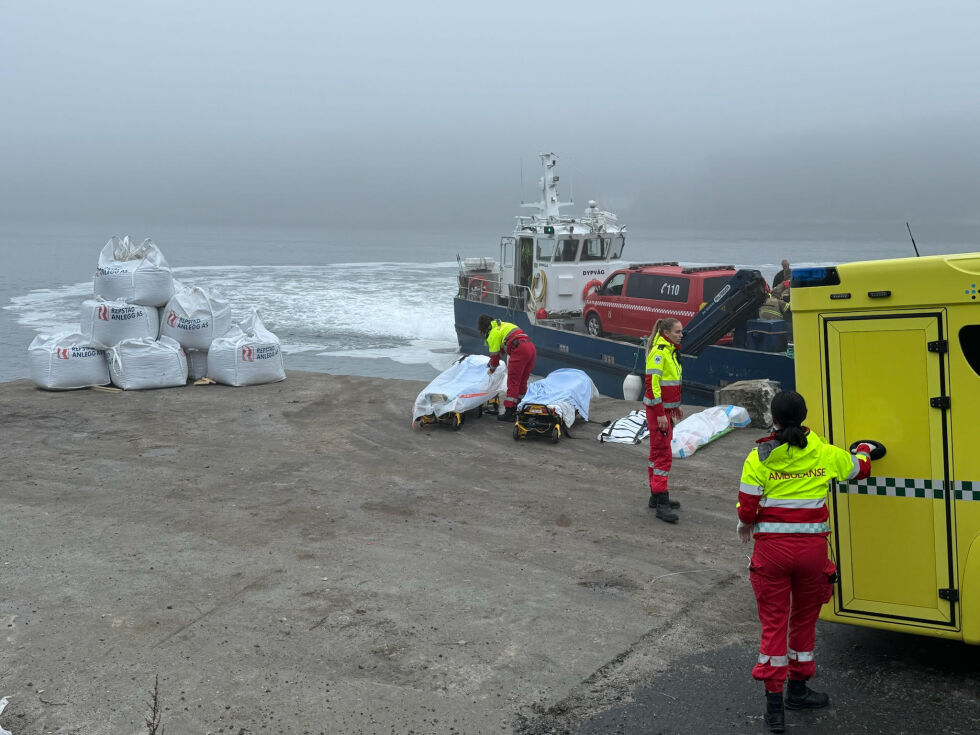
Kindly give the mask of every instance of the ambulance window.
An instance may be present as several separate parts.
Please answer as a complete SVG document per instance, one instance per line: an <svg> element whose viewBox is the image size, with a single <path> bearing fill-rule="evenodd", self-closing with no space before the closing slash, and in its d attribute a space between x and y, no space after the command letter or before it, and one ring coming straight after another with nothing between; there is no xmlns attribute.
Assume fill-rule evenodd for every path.
<svg viewBox="0 0 980 735"><path fill-rule="evenodd" d="M975 373L980 374L980 325L968 325L960 329L959 334L960 345L964 355L968 363Z"/></svg>

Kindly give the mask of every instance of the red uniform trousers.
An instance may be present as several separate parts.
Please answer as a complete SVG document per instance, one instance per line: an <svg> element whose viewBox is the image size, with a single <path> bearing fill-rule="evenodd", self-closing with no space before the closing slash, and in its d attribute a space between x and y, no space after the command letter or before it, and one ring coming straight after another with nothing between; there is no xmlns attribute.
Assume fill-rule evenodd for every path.
<svg viewBox="0 0 980 735"><path fill-rule="evenodd" d="M536 360L536 350L532 342L524 337L508 354L507 367L507 389L504 404L504 408L515 408L527 390L528 380Z"/></svg>
<svg viewBox="0 0 980 735"><path fill-rule="evenodd" d="M805 681L814 676L815 666L813 655L816 623L820 609L833 595L830 575L837 570L827 556L827 537L817 534L786 534L756 538L750 569L750 580L755 594L762 630L759 659L752 672L753 678L764 682L767 692L781 692L786 678Z"/></svg>
<svg viewBox="0 0 980 735"><path fill-rule="evenodd" d="M671 441L673 433L673 422L671 418L672 409L667 409L668 424L667 435L662 434L658 427L657 416L652 406L645 406L646 418L649 430L650 450L648 464L648 472L650 488L652 494L668 492L668 477L672 464Z"/></svg>

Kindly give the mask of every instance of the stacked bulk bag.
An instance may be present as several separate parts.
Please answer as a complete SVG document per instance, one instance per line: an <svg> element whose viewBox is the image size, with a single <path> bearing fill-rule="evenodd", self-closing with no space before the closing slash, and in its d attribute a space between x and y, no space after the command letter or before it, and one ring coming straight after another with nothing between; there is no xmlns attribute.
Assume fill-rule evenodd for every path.
<svg viewBox="0 0 980 735"><path fill-rule="evenodd" d="M219 383L234 386L242 386L281 381L286 379L279 339L265 328L257 313L254 309L249 318L225 335L214 340L211 344L207 359L207 376Z"/></svg>
<svg viewBox="0 0 980 735"><path fill-rule="evenodd" d="M94 294L108 300L116 300L157 307L165 305L174 293L172 272L162 254L152 240L146 239L138 246L126 236L121 239L114 236L106 244L100 254L94 281Z"/></svg>
<svg viewBox="0 0 980 735"><path fill-rule="evenodd" d="M122 341L109 349L106 354L109 364L109 373L113 384L125 390L149 389L182 386L186 384L188 372L186 357L180 345L174 340L164 336L157 341L149 338L131 339Z"/></svg>
<svg viewBox="0 0 980 735"><path fill-rule="evenodd" d="M133 304L122 301L109 301L98 298L86 300L82 303L80 320L82 332L93 346L104 348L110 347L125 339L144 338L156 339L159 331L159 317L157 307Z"/></svg>
<svg viewBox="0 0 980 735"><path fill-rule="evenodd" d="M60 389L70 389L104 385L109 384L109 373L104 352L88 345L86 336L80 333L63 332L55 335L38 334L28 347L31 378L35 384L42 388L55 390Z"/></svg>
<svg viewBox="0 0 980 735"><path fill-rule="evenodd" d="M164 309L161 321L160 334L175 339L183 348L208 351L213 340L226 334L232 325L230 306L216 291L208 291L199 287L193 287L180 290L171 297Z"/></svg>

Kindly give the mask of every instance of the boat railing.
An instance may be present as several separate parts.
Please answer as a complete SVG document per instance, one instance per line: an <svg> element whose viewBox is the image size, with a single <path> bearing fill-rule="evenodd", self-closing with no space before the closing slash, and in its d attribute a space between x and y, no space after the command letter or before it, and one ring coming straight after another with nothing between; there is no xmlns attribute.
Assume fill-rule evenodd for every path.
<svg viewBox="0 0 980 735"><path fill-rule="evenodd" d="M512 310L525 311L528 303L531 297L530 288L526 285L507 283L506 308Z"/></svg>

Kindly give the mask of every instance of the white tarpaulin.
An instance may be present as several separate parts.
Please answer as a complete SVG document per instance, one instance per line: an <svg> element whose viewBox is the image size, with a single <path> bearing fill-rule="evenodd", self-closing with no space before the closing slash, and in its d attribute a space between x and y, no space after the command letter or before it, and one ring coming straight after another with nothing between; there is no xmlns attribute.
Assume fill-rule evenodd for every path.
<svg viewBox="0 0 980 735"><path fill-rule="evenodd" d="M671 445L672 457L683 458L692 455L697 449L727 433L734 427L745 427L751 423L747 410L741 406L723 405L706 409L685 418L674 427Z"/></svg>
<svg viewBox="0 0 980 735"><path fill-rule="evenodd" d="M281 381L286 378L279 339L265 328L257 313L254 309L250 316L238 326L233 327L225 336L214 339L207 354L207 376L219 383L234 386L246 386Z"/></svg>
<svg viewBox="0 0 980 735"><path fill-rule="evenodd" d="M146 239L138 246L127 237L122 238L112 237L101 251L94 280L94 294L108 300L115 300L158 307L166 304L174 292L172 272L162 254L152 240Z"/></svg>
<svg viewBox="0 0 980 735"><path fill-rule="evenodd" d="M105 353L101 350L89 346L87 337L79 333L64 332L53 335L38 334L28 347L31 379L40 387L48 389L74 389L110 383Z"/></svg>
<svg viewBox="0 0 980 735"><path fill-rule="evenodd" d="M182 386L186 384L188 372L186 358L181 346L174 340L164 336L158 342L147 338L126 340L119 343L107 351L110 375L113 384L125 390L149 389Z"/></svg>
<svg viewBox="0 0 980 735"><path fill-rule="evenodd" d="M518 406L518 411L526 404L543 404L552 408L560 417L567 427L571 427L575 420L576 410L587 422L591 400L599 395L595 385L585 372L577 369L565 368L553 371L543 379L529 384L527 392Z"/></svg>
<svg viewBox="0 0 980 735"><path fill-rule="evenodd" d="M156 307L117 301L109 301L98 298L83 301L80 316L81 332L89 338L92 345L104 349L112 346L125 339L144 338L157 339L159 327L159 312Z"/></svg>
<svg viewBox="0 0 980 735"><path fill-rule="evenodd" d="M462 412L476 408L499 394L506 386L507 373L505 365L501 363L493 374L487 374L489 357L484 355L468 355L458 360L438 376L417 395L413 410L413 422L422 416L431 415L440 416L447 413Z"/></svg>
<svg viewBox="0 0 980 735"><path fill-rule="evenodd" d="M216 292L199 287L195 287L181 290L174 294L164 309L161 323L160 334L174 339L185 348L205 351L209 350L213 340L226 335L232 325L230 307L226 300Z"/></svg>

